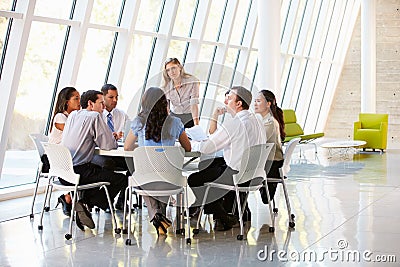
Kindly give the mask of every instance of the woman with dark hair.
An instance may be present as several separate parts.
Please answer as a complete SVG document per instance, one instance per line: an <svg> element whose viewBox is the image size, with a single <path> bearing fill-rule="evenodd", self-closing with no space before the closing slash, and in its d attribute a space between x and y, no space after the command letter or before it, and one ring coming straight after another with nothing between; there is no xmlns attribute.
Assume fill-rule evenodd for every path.
<svg viewBox="0 0 400 267"><path fill-rule="evenodd" d="M49 137L49 143L56 144L61 143L62 135L63 130L69 114L73 111L81 109L80 102L80 95L78 91L73 87L65 87L59 92L54 110L53 115L51 122L51 127ZM72 203L71 194L63 194L58 197L58 202L57 207L61 202L63 213L67 216L71 216Z"/></svg>
<svg viewBox="0 0 400 267"><path fill-rule="evenodd" d="M285 137L285 133L283 115L283 111L277 106L276 101L275 95L271 91L267 90L261 90L256 99L254 106L255 112L261 115L263 124L266 130L267 142L275 144L275 151L272 162L268 160L266 165L267 177L274 178L280 177L279 168L283 166L283 160L282 141ZM273 199L277 188L277 183L268 183L268 188L270 199ZM265 191L265 187L261 187L260 190L261 197L264 204L267 204L269 201L267 195Z"/></svg>
<svg viewBox="0 0 400 267"><path fill-rule="evenodd" d="M168 102L162 89L154 87L150 87L145 93L142 99L142 106L141 111L136 118L132 121L131 128L126 138L123 149L132 151L137 147L136 142L138 140L138 146L174 146L177 138L185 151L191 151L191 145L183 126L181 120L168 114ZM157 231L158 235L163 235L167 233L167 228L171 225L171 221L166 218L166 204L169 197L151 197L143 196L147 206L150 219ZM165 189L165 183L151 183L142 187L145 189L147 185L153 189L161 188Z"/></svg>
<svg viewBox="0 0 400 267"><path fill-rule="evenodd" d="M79 110L81 108L80 103L80 95L78 91L73 87L65 87L59 92L54 110L53 115L51 122L51 127L49 137L49 143L58 144L61 142L62 136L62 132L64 128L67 118L70 113L75 110Z"/></svg>
<svg viewBox="0 0 400 267"><path fill-rule="evenodd" d="M164 64L163 74L164 82L162 86L170 105L171 115L180 118L186 129L199 124L199 110L198 106L199 102L199 80L191 74L186 73L183 67L177 58L168 58Z"/></svg>

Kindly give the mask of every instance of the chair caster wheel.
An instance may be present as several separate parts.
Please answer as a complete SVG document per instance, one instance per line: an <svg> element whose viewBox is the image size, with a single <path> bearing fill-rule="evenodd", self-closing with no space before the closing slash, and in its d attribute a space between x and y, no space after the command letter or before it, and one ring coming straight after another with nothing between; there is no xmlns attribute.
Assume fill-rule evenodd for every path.
<svg viewBox="0 0 400 267"><path fill-rule="evenodd" d="M291 214L292 221L293 220L295 219L295 215L293 214Z"/></svg>
<svg viewBox="0 0 400 267"><path fill-rule="evenodd" d="M190 244L189 245L191 244L191 239L189 238L186 239L186 244Z"/></svg>
<svg viewBox="0 0 400 267"><path fill-rule="evenodd" d="M271 233L275 231L275 228L273 227L269 227L269 232Z"/></svg>
<svg viewBox="0 0 400 267"><path fill-rule="evenodd" d="M51 207L46 207L43 209L47 212L49 212L50 208Z"/></svg>
<svg viewBox="0 0 400 267"><path fill-rule="evenodd" d="M128 230L127 229L123 229L122 232L124 234L128 234Z"/></svg>
<svg viewBox="0 0 400 267"><path fill-rule="evenodd" d="M121 229L119 228L117 228L114 230L116 234L120 234L121 233Z"/></svg>
<svg viewBox="0 0 400 267"><path fill-rule="evenodd" d="M243 235L239 235L241 234L237 235L237 240L243 240Z"/></svg>
<svg viewBox="0 0 400 267"><path fill-rule="evenodd" d="M273 208L273 212L276 213L278 213L278 208Z"/></svg>
<svg viewBox="0 0 400 267"><path fill-rule="evenodd" d="M131 239L127 239L125 243L125 244L130 246L131 244Z"/></svg>
<svg viewBox="0 0 400 267"><path fill-rule="evenodd" d="M290 228L294 228L295 227L295 223L293 222L289 222L289 226Z"/></svg>
<svg viewBox="0 0 400 267"><path fill-rule="evenodd" d="M72 237L72 235L70 234L65 234L65 238L66 240L70 240Z"/></svg>
<svg viewBox="0 0 400 267"><path fill-rule="evenodd" d="M43 230L43 226L41 225L39 225L38 228L38 230L42 231Z"/></svg>
<svg viewBox="0 0 400 267"><path fill-rule="evenodd" d="M198 233L199 235L199 229L193 229L193 234L197 235Z"/></svg>
<svg viewBox="0 0 400 267"><path fill-rule="evenodd" d="M34 214L30 214L30 218L31 220L34 219Z"/></svg>

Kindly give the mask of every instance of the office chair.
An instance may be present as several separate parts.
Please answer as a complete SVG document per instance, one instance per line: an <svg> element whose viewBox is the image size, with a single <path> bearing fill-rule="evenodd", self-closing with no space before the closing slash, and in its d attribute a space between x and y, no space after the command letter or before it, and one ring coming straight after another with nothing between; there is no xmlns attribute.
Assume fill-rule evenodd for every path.
<svg viewBox="0 0 400 267"><path fill-rule="evenodd" d="M237 237L237 240L243 240L244 229L243 228L243 214L247 199L246 197L242 204L239 193L240 192L245 192L258 191L263 185L264 180L266 189L269 199L269 194L267 188L265 166L269 155L274 145L273 143L268 143L264 144L261 144L249 147L243 153L239 172L233 176L233 185L222 184L217 182L206 183L205 185L207 186L198 218L196 227L193 231L194 235L199 233L200 219L206 203L208 193L211 187L217 188L229 191L235 191L239 217L240 229L240 233ZM269 201L269 207L272 224L269 228L270 233L275 231L273 213L271 204ZM241 184L245 183L250 182L250 186L241 186Z"/></svg>
<svg viewBox="0 0 400 267"><path fill-rule="evenodd" d="M35 181L36 183L33 195L33 198L31 208L30 219L34 219L34 206L41 177L42 178L48 178L48 173L49 167L48 165L47 167L48 161L47 157L44 152L44 148L43 147L42 142L48 142L48 136L41 134L29 134L29 135L35 146L39 156L40 160L38 164L37 172ZM50 208L50 196L47 203L44 208L45 211L48 212ZM48 182L49 182L50 185L50 179Z"/></svg>
<svg viewBox="0 0 400 267"><path fill-rule="evenodd" d="M184 201L183 205L187 215L189 213L188 204L188 191L190 190L187 185L187 177L182 175L182 170L185 152L182 147L174 146L145 146L136 148L133 152L133 158L135 169L134 173L129 178L129 185L125 193L125 204L129 196L129 207L132 207L132 199L133 189L139 196L170 196L179 194L184 197ZM176 186L176 189L142 189L141 186L155 182L161 182L170 184ZM190 228L189 217L187 216L187 231L185 232L182 223L183 216L181 218L180 233L184 233L188 235L186 238L186 244L191 244L190 233ZM129 209L128 220L128 236L126 241L126 245L131 245L131 209ZM124 214L123 231L126 231L125 225L126 211L126 204L124 210ZM179 214L183 215L182 211Z"/></svg>
<svg viewBox="0 0 400 267"><path fill-rule="evenodd" d="M295 148L300 141L302 139L298 138L294 138L288 142L284 155L284 161L283 166L279 169L280 177L278 178L267 178L267 182L271 183L272 182L280 183L282 185L282 189L284 193L287 209L289 221L289 225L290 229L295 227L295 223L294 221L295 215L291 213L291 208L288 194L286 186L285 181L290 170L290 163L293 152ZM273 209L274 213L278 213L278 208L276 208L275 203L275 199L272 200L273 204Z"/></svg>
<svg viewBox="0 0 400 267"><path fill-rule="evenodd" d="M73 196L72 201L72 208L73 214L71 214L69 225L69 230L65 237L68 240L72 238L72 225L73 221L76 216L75 206L78 199L78 194L86 189L99 188L99 189L104 188L107 198L111 215L113 219L113 224L115 233L118 234L122 231L118 228L112 203L106 186L110 184L109 182L101 182L79 185L80 175L74 172L71 153L65 146L58 144L43 143L44 150L48 157L50 164L50 168L48 176L50 177L50 183L46 188L45 201L51 194L53 187L67 191L71 191ZM38 230L43 230L43 224L44 204L43 207L40 220L38 227ZM68 186L64 185L59 182L58 177L74 185Z"/></svg>

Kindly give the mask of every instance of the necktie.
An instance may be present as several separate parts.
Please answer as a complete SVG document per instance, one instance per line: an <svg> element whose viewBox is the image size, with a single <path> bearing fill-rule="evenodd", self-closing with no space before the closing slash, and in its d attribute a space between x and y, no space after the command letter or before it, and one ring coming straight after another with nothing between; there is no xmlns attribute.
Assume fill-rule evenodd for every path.
<svg viewBox="0 0 400 267"><path fill-rule="evenodd" d="M112 132L114 132L114 126L112 118L112 114L110 112L107 116L107 124L111 131Z"/></svg>

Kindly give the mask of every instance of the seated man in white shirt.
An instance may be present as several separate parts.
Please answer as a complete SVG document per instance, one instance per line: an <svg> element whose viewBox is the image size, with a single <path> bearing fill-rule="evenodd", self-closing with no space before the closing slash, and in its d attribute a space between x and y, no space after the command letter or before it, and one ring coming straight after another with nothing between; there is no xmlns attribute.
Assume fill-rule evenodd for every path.
<svg viewBox="0 0 400 267"><path fill-rule="evenodd" d="M199 172L191 174L188 179L188 184L193 190L196 196L196 203L193 205L201 205L205 190L204 183L216 181L228 184L233 184L232 175L238 173L242 155L245 149L251 146L259 144L266 143L265 131L263 131L261 123L254 114L249 111L249 106L252 100L251 92L243 87L239 86L235 86L230 90L226 106L227 111L233 118L217 129L209 138L209 139L201 144L200 151L203 154L212 154L219 150L223 150L223 160L215 160L208 166L201 168ZM230 214L224 209L222 198L228 192L215 189L211 189L205 207L205 213L213 213L216 220L217 230L230 230L237 221L236 217Z"/></svg>
<svg viewBox="0 0 400 267"><path fill-rule="evenodd" d="M62 144L70 150L72 157L75 172L80 175L80 184L85 184L103 181L111 183L107 188L111 199L114 199L118 192L123 191L128 185L128 181L125 175L117 173L113 171L104 169L99 166L92 163L96 145L101 149L110 150L118 147L117 141L110 132L108 127L102 118L102 114L104 107L104 99L103 92L92 90L83 93L81 97L81 103L82 109L71 113L66 122L63 133ZM85 191L82 199L77 202L77 211L79 222L93 230L95 226L90 213L83 203L89 207L96 206L104 210L108 209L108 202L104 190L90 189ZM82 229L84 227L79 225L77 220L77 224ZM60 182L67 184L64 180Z"/></svg>
<svg viewBox="0 0 400 267"><path fill-rule="evenodd" d="M119 97L117 88L111 84L106 84L102 86L101 90L104 96L105 105L105 109L103 111L103 119L110 129L110 130L117 140L123 138L125 126L129 119L128 115L123 111L117 108L118 98Z"/></svg>

